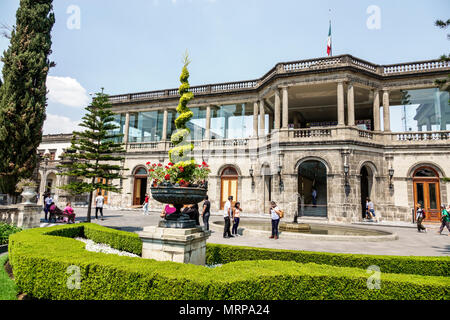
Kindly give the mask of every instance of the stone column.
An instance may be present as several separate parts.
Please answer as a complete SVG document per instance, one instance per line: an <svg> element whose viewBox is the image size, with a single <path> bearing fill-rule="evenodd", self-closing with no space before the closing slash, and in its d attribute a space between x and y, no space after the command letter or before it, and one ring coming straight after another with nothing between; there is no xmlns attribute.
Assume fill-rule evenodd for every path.
<svg viewBox="0 0 450 320"><path fill-rule="evenodd" d="M211 105L208 105L206 111L206 115L205 136L202 138L205 140L209 140L211 137L210 133L211 115Z"/></svg>
<svg viewBox="0 0 450 320"><path fill-rule="evenodd" d="M386 132L390 132L390 114L389 95L389 91L387 90L383 90L383 113L384 127L384 131Z"/></svg>
<svg viewBox="0 0 450 320"><path fill-rule="evenodd" d="M254 102L253 123L253 137L258 137L258 107L258 102Z"/></svg>
<svg viewBox="0 0 450 320"><path fill-rule="evenodd" d="M373 92L373 120L374 118L373 129L375 131L380 131L380 103L379 90L375 89Z"/></svg>
<svg viewBox="0 0 450 320"><path fill-rule="evenodd" d="M280 93L279 89L276 89L275 92L275 105L274 110L275 116L274 114L275 120L274 129L278 130L279 128L280 130L281 122L280 115L281 117L280 109L281 101L280 97Z"/></svg>
<svg viewBox="0 0 450 320"><path fill-rule="evenodd" d="M337 112L338 122L338 126L345 126L345 120L344 101L344 85L343 81L339 81L337 85Z"/></svg>
<svg viewBox="0 0 450 320"><path fill-rule="evenodd" d="M263 99L261 99L260 102L260 114L259 119L260 121L259 126L260 136L264 136L265 134L265 104Z"/></svg>
<svg viewBox="0 0 450 320"><path fill-rule="evenodd" d="M283 129L287 129L288 127L288 120L289 122L288 115L288 88L289 87L285 86L280 88L282 88L282 127Z"/></svg>
<svg viewBox="0 0 450 320"><path fill-rule="evenodd" d="M166 141L167 139L167 132L168 116L168 112L167 108L164 109L163 120L163 125L161 141Z"/></svg>
<svg viewBox="0 0 450 320"><path fill-rule="evenodd" d="M355 113L354 94L354 88L352 83L350 82L348 85L347 91L348 115L347 120L348 118L348 126L355 126Z"/></svg>
<svg viewBox="0 0 450 320"><path fill-rule="evenodd" d="M128 143L129 137L129 128L130 114L131 113L127 112L125 118L125 123L124 132L123 143L126 144Z"/></svg>

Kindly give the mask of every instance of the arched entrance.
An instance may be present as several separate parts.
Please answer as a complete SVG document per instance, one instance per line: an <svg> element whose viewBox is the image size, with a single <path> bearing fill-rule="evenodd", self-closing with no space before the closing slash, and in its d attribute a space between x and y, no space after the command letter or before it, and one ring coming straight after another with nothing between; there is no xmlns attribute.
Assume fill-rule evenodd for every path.
<svg viewBox="0 0 450 320"><path fill-rule="evenodd" d="M55 194L56 183L56 180L57 178L55 173L52 172L48 174L46 179L45 192L51 195L53 198Z"/></svg>
<svg viewBox="0 0 450 320"><path fill-rule="evenodd" d="M233 202L237 201L238 197L238 173L235 168L231 167L226 167L221 174L221 190L220 205L220 209L222 210L226 201L227 201L229 196L233 196Z"/></svg>
<svg viewBox="0 0 450 320"><path fill-rule="evenodd" d="M144 167L140 167L135 170L134 177L133 199L133 205L135 206L139 206L143 204L145 197L146 192L147 194L147 177L148 179L147 171Z"/></svg>
<svg viewBox="0 0 450 320"><path fill-rule="evenodd" d="M263 166L262 171L262 175L264 183L264 213L268 213L271 207L270 201L271 203L272 199L272 180L273 182L271 171L269 165L268 166L267 164Z"/></svg>
<svg viewBox="0 0 450 320"><path fill-rule="evenodd" d="M433 168L429 167L420 167L414 171L413 175L414 195L414 208L417 208L417 204L420 203L425 212L426 216L425 221L439 221L441 216L440 209L440 186L439 175Z"/></svg>
<svg viewBox="0 0 450 320"><path fill-rule="evenodd" d="M301 216L327 217L327 170L325 166L322 162L315 160L309 160L304 162L299 166L298 173L299 212Z"/></svg>
<svg viewBox="0 0 450 320"><path fill-rule="evenodd" d="M374 176L373 172L371 168L367 166L363 166L361 169L360 174L360 179L361 201L361 213L363 218L365 217L366 205L366 198L371 198L369 199L373 200L372 198L373 180Z"/></svg>

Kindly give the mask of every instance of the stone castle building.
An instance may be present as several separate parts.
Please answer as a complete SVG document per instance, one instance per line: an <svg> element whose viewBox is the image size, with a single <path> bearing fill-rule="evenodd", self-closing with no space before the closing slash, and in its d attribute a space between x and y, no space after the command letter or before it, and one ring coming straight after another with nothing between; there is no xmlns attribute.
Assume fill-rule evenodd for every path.
<svg viewBox="0 0 450 320"><path fill-rule="evenodd" d="M448 86L440 89L434 81L446 78L450 73L450 63L436 60L388 65L377 65L349 55L331 57L283 63L279 63L260 79L191 87L195 97L189 106L195 115L189 124L195 149L193 155L198 162L206 161L212 170L209 180L209 195L213 211L220 211L229 194L233 196L247 213L268 213L269 201L274 200L286 211L287 218L292 219L296 214L336 222L352 222L362 220L367 196L375 203L376 212L386 221L413 221L412 208L420 202L426 210L428 220L439 220L439 206L450 201L450 184L446 178L450 175L450 111ZM127 152L124 164L127 179L122 182L123 192L119 194L105 194L108 205L122 208L142 205L144 194L149 191L146 162L167 162L179 96L177 88L156 91L109 96ZM62 200L71 197L55 188L68 177L56 176L59 153L70 145L70 135L44 136L39 152L52 154L39 168L41 194L47 189ZM151 201L151 207L160 211L161 204ZM87 201L82 196L78 196L77 202Z"/></svg>

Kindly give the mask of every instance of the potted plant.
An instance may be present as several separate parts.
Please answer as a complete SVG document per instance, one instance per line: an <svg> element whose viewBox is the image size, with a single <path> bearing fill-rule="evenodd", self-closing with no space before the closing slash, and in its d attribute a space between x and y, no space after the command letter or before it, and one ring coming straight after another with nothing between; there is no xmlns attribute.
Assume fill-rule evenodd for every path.
<svg viewBox="0 0 450 320"><path fill-rule="evenodd" d="M167 219L179 221L178 225L173 223L173 227L186 228L196 226L193 221L188 222L189 218L181 214L181 209L184 204L197 204L205 198L207 191L207 185L206 181L210 171L208 164L205 162L198 164L192 159L191 154L195 146L187 140L191 132L186 124L192 118L193 114L187 105L194 97L188 81L189 76L189 72L187 68L190 62L186 52L184 60L184 64L180 78L181 85L179 88L180 97L179 104L176 110L179 114L178 118L174 121L177 131L172 135L171 140L174 146L169 152L169 163L165 165L161 163L153 163L147 162L149 177L153 182L151 190L153 198L157 201L166 204L173 204L177 211Z"/></svg>

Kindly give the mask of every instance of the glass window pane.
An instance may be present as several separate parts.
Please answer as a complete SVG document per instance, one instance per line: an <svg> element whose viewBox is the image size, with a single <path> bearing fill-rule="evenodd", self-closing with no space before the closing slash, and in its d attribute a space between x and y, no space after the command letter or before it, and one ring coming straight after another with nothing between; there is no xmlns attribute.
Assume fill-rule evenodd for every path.
<svg viewBox="0 0 450 320"><path fill-rule="evenodd" d="M116 114L112 117L114 117L114 120L112 122L117 128L108 132L112 135L124 134L125 120L125 114ZM121 137L114 138L114 142L119 143L123 142L123 136Z"/></svg>
<svg viewBox="0 0 450 320"><path fill-rule="evenodd" d="M437 209L437 205L436 190L436 184L429 184L429 193L430 205L430 209Z"/></svg>
<svg viewBox="0 0 450 320"><path fill-rule="evenodd" d="M442 91L438 88L426 89L402 90L392 93L390 111L391 129L393 132L420 131L430 131L449 130L450 126L450 117L449 92Z"/></svg>
<svg viewBox="0 0 450 320"><path fill-rule="evenodd" d="M417 183L416 186L417 202L419 205L420 203L423 209L424 207L424 187L422 183Z"/></svg>
<svg viewBox="0 0 450 320"><path fill-rule="evenodd" d="M147 142L160 141L162 132L162 125L161 116L158 117L158 113L163 113L163 111L151 111L147 112L134 113L130 114L129 135L129 142Z"/></svg>
<svg viewBox="0 0 450 320"><path fill-rule="evenodd" d="M436 177L436 173L432 170L428 168L421 168L415 173L415 177Z"/></svg>
<svg viewBox="0 0 450 320"><path fill-rule="evenodd" d="M211 133L212 139L229 139L246 138L252 136L253 124L253 105L249 103L245 104L238 104L219 106L211 106Z"/></svg>

